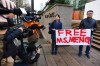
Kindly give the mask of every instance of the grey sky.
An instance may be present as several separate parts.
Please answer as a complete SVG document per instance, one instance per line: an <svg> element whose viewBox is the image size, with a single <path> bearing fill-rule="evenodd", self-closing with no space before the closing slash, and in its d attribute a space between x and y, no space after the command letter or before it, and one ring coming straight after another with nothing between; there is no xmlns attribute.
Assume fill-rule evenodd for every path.
<svg viewBox="0 0 100 66"><path fill-rule="evenodd" d="M34 0L34 3L36 3L34 4L34 9L38 11L38 10L41 10L42 6L43 5L44 8L46 2L50 0ZM30 3L31 6L31 0L28 0L29 3ZM42 3L44 3L42 4Z"/></svg>

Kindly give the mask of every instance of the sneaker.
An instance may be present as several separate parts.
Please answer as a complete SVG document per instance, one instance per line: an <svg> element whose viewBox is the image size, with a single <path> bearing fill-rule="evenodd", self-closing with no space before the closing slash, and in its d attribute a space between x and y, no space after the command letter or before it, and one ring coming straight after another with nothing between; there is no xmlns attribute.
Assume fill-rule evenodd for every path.
<svg viewBox="0 0 100 66"><path fill-rule="evenodd" d="M90 59L90 55L86 54L87 58Z"/></svg>

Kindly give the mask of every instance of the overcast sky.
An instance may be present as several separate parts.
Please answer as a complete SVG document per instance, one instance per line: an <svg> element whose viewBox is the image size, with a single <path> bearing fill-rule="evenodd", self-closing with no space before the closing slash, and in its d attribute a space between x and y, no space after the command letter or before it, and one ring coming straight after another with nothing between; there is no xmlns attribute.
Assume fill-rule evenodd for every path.
<svg viewBox="0 0 100 66"><path fill-rule="evenodd" d="M39 10L40 10L42 6L41 7L41 3L43 3L43 7L44 7L46 2L50 0L34 0L34 9L38 11ZM31 3L31 0L28 0L28 2ZM31 5L32 4L30 4L30 5Z"/></svg>

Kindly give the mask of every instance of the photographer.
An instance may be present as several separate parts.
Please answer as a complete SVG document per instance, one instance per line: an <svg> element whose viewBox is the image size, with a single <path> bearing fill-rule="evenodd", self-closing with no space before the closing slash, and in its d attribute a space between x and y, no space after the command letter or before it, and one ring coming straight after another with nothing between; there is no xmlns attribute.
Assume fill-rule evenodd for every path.
<svg viewBox="0 0 100 66"><path fill-rule="evenodd" d="M0 15L2 19L3 17L4 21L1 19L2 21L0 23L0 29L3 30L7 29L7 30L4 36L3 43L3 53L2 57L0 61L1 61L1 64L0 65L5 66L13 66L14 62L14 59L17 52L17 48L14 44L13 40L19 35L23 32L23 28L21 28L21 27L15 30L11 30L10 27L14 26L14 22L12 20L13 17L14 19L16 11L15 13L14 11L17 9L13 10L13 11L12 13L12 10L8 10L7 7L3 7L4 4L3 2L3 6L1 3L0 6ZM4 0L1 1L4 2Z"/></svg>
<svg viewBox="0 0 100 66"><path fill-rule="evenodd" d="M2 23L1 25L5 25L1 27L0 28L4 27L3 28L3 30L5 26L7 28L7 31L4 37L3 42L3 46L4 44L3 49L3 54L1 60L2 63L4 61L6 63L5 66L13 66L16 55L18 55L24 62L29 63L33 63L37 61L40 55L39 52L40 54L40 50L38 47L37 49L35 45L34 47L31 51L28 49L27 48L27 52L26 54L25 49L22 48L24 47L17 47L14 42L14 39L19 37L23 32L24 31L22 27L20 27L16 29L12 29L13 25L14 27L14 22L12 20L13 17L14 19L15 15L22 15L22 11L21 10L23 9L19 9L15 8L11 10L6 9L4 8L0 8L0 16L1 14L3 18L8 20L7 21L6 23ZM29 54L34 52L35 50L35 56L34 54L30 55ZM5 16L2 15L6 14L5 15ZM2 66L4 66L3 64ZM25 11L24 12L25 14Z"/></svg>
<svg viewBox="0 0 100 66"><path fill-rule="evenodd" d="M5 35L4 34L3 45L3 54L1 60L1 62L4 61L7 63L4 65L9 66L13 66L15 57L17 52L17 48L14 43L13 41L16 37L17 39L17 35L18 36L23 32L23 28L21 27L15 30L11 29L10 28L14 26L14 21L13 23L12 18L14 18L15 14L11 13L7 14L4 14L6 15L1 17L5 17L3 18L7 19L6 26L6 28L8 28ZM2 66L4 66L3 64ZM3 24L2 23L2 25L3 25Z"/></svg>

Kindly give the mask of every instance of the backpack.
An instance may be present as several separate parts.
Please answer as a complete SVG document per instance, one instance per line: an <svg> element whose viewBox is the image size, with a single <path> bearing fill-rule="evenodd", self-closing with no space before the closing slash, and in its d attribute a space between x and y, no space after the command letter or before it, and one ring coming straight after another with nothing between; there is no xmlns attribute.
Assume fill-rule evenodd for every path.
<svg viewBox="0 0 100 66"><path fill-rule="evenodd" d="M53 34L51 33L54 31L50 30L50 26L53 27L54 27L54 22L50 22L52 23L49 23L49 29L48 34Z"/></svg>

